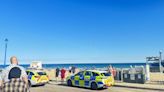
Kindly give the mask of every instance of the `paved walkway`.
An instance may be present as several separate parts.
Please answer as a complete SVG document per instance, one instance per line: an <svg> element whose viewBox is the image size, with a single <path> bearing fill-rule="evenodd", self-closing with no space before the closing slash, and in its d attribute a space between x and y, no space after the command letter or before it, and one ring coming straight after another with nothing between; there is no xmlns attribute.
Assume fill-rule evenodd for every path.
<svg viewBox="0 0 164 92"><path fill-rule="evenodd" d="M107 89L93 90L84 88L74 87L69 87L65 85L61 85L57 84L53 83L55 84L48 84L44 86L33 87L31 88L31 92L162 92L164 91L154 90L140 89L133 88L119 87L110 87Z"/></svg>
<svg viewBox="0 0 164 92"><path fill-rule="evenodd" d="M127 83L122 82L118 82L114 84L116 85L114 86L121 87L133 88L144 89L157 90L159 90L164 91L164 85L160 85L148 84L141 84Z"/></svg>

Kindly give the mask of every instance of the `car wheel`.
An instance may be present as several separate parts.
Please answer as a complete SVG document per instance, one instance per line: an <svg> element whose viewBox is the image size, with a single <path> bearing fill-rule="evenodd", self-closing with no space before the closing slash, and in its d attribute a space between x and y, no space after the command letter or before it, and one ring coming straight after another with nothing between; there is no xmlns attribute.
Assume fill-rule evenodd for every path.
<svg viewBox="0 0 164 92"><path fill-rule="evenodd" d="M94 82L92 83L91 84L91 89L93 90L97 90L98 88L97 84Z"/></svg>
<svg viewBox="0 0 164 92"><path fill-rule="evenodd" d="M68 80L67 83L68 86L72 86L72 81L70 80Z"/></svg>

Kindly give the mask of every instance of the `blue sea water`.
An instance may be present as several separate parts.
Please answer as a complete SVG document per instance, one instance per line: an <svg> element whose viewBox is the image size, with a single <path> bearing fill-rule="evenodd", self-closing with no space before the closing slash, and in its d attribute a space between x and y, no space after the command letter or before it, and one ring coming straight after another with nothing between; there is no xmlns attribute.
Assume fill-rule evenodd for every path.
<svg viewBox="0 0 164 92"><path fill-rule="evenodd" d="M57 68L55 67L64 68L62 67L67 68L71 67L69 66L74 66L78 68L94 68L92 67L96 68L100 68L109 67L107 66L111 65L116 68L129 68L131 66L144 66L147 64L143 63L85 63L83 64L43 64L43 68L49 68L47 69ZM23 66L25 68L27 68L31 65L27 64L23 64L25 65L20 65ZM1 70L3 68L5 67L2 65L0 65Z"/></svg>

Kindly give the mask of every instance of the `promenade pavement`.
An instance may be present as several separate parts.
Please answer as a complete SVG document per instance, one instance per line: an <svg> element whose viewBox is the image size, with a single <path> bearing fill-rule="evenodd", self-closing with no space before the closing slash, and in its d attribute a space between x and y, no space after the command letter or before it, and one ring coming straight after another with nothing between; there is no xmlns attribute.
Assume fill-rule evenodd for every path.
<svg viewBox="0 0 164 92"><path fill-rule="evenodd" d="M164 91L156 90L142 89L126 87L121 87L117 86L111 87L107 89L93 90L84 88L74 87L69 87L64 84L52 83L50 83L44 86L40 86L34 87L31 88L31 92L164 92Z"/></svg>
<svg viewBox="0 0 164 92"><path fill-rule="evenodd" d="M123 87L132 88L143 89L156 90L160 90L164 92L164 85L160 85L150 84L143 84L131 83L117 82L115 84L116 87Z"/></svg>

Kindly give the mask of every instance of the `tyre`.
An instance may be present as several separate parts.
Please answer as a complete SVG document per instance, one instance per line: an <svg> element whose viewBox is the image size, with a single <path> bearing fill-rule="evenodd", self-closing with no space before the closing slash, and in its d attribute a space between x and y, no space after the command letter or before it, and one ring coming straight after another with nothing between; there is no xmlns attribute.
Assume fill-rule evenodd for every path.
<svg viewBox="0 0 164 92"><path fill-rule="evenodd" d="M98 88L97 84L94 82L92 82L91 85L91 89L93 90L97 90Z"/></svg>
<svg viewBox="0 0 164 92"><path fill-rule="evenodd" d="M72 86L72 81L70 80L68 80L67 83L68 86Z"/></svg>

